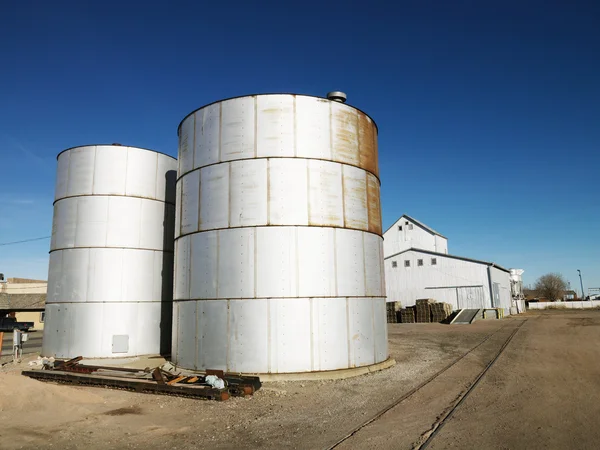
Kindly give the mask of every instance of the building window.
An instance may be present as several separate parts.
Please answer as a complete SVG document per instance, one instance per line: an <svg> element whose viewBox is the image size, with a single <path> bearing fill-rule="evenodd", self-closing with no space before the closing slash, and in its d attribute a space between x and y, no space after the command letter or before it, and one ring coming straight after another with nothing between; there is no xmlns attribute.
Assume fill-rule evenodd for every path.
<svg viewBox="0 0 600 450"><path fill-rule="evenodd" d="M44 323L45 317L45 312L41 312L40 315L40 322L43 323Z"/></svg>
<svg viewBox="0 0 600 450"><path fill-rule="evenodd" d="M408 224L408 230L413 230L413 224Z"/></svg>
<svg viewBox="0 0 600 450"><path fill-rule="evenodd" d="M423 266L423 259L418 259L417 261L417 265L419 266Z"/></svg>
<svg viewBox="0 0 600 450"><path fill-rule="evenodd" d="M402 231L402 226L400 226L402 225L398 226L398 230L401 231Z"/></svg>
<svg viewBox="0 0 600 450"><path fill-rule="evenodd" d="M431 261L431 265L437 265L437 258L432 258Z"/></svg>
<svg viewBox="0 0 600 450"><path fill-rule="evenodd" d="M392 268L397 268L397 261L392 261Z"/></svg>
<svg viewBox="0 0 600 450"><path fill-rule="evenodd" d="M410 260L405 260L404 263L404 267L410 267Z"/></svg>

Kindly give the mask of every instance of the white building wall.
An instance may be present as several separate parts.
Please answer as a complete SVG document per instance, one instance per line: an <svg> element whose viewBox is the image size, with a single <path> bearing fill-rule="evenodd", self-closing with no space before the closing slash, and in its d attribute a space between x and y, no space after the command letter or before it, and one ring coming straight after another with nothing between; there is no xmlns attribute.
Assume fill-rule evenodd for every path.
<svg viewBox="0 0 600 450"><path fill-rule="evenodd" d="M500 296L499 300L499 304L495 304L495 307L499 307L504 309L505 316L506 315L510 314L510 309L512 301L511 291L510 284L510 273L506 272L495 267L490 267L490 273L492 284L492 291L493 289L493 283L499 283L499 292Z"/></svg>
<svg viewBox="0 0 600 450"><path fill-rule="evenodd" d="M441 236L437 235L434 236L435 240L435 252L447 254L448 252L448 246L447 239Z"/></svg>
<svg viewBox="0 0 600 450"><path fill-rule="evenodd" d="M459 309L457 288L481 286L483 296L483 307L491 307L491 301L487 265L438 255L433 255L416 251L409 251L385 260L385 270L387 297L387 301L400 301L403 307L415 305L415 300L423 298L432 298L440 302L446 302L452 304L454 309ZM423 259L423 267L417 264L419 259ZM405 267L405 261L410 261L410 267ZM432 265L432 258L436 259L436 264ZM398 263L394 269L393 262Z"/></svg>
<svg viewBox="0 0 600 450"><path fill-rule="evenodd" d="M436 236L420 227L404 217L402 217L391 227L384 233L384 256L387 257L411 248L417 248L432 251L436 251Z"/></svg>

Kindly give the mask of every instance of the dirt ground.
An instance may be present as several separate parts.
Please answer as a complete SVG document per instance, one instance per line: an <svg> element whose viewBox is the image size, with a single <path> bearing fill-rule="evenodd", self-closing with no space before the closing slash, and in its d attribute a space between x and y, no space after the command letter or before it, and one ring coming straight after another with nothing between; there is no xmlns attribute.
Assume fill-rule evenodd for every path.
<svg viewBox="0 0 600 450"><path fill-rule="evenodd" d="M396 366L380 372L346 380L266 383L251 399L234 398L224 403L141 394L98 388L57 385L32 380L18 374L27 366L7 364L0 369L0 447L4 449L57 448L121 449L126 448L212 449L289 448L307 449L330 448L370 418L470 350L460 361L375 421L359 430L336 448L360 448L387 449L418 448L495 355L517 326L522 325L504 352L432 441L429 448L517 449L522 448L600 448L600 430L595 426L600 408L600 311L540 311L502 320L479 321L472 325L410 324L389 324L390 354L397 362Z"/></svg>

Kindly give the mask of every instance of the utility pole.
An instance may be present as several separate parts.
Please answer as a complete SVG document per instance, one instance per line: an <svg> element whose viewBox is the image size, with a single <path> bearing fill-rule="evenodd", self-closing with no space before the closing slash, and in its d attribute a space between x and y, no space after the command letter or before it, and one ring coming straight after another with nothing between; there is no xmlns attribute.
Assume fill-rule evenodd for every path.
<svg viewBox="0 0 600 450"><path fill-rule="evenodd" d="M584 289L582 279L581 271L578 268L577 270L579 274L580 282L581 284L582 298L585 299Z"/></svg>

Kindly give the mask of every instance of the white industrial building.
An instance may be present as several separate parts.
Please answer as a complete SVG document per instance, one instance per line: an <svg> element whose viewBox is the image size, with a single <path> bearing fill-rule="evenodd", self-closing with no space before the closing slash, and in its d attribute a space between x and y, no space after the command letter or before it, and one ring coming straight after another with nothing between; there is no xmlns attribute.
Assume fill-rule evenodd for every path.
<svg viewBox="0 0 600 450"><path fill-rule="evenodd" d="M387 298L388 302L399 301L403 307L414 305L417 299L428 298L452 304L454 309L471 308L503 308L506 315L510 314L512 300L510 278L510 271L494 263L448 254L447 238L413 218L403 214L384 234L384 260Z"/></svg>

